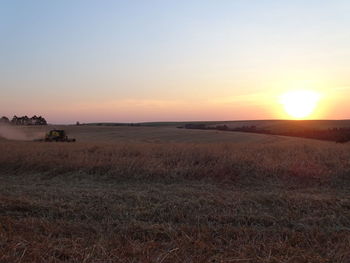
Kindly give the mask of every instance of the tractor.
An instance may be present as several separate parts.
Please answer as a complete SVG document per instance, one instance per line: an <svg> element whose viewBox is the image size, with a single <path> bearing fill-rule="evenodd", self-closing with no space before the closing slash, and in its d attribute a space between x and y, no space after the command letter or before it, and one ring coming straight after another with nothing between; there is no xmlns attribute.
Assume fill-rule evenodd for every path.
<svg viewBox="0 0 350 263"><path fill-rule="evenodd" d="M42 141L49 142L75 142L76 140L77 139L68 138L65 131L63 130L50 130L46 135L44 140L40 140Z"/></svg>

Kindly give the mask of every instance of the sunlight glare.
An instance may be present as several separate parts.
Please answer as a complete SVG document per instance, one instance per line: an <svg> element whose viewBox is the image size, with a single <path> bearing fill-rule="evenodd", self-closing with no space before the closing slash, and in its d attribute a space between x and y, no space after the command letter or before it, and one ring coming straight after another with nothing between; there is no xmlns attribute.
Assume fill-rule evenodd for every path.
<svg viewBox="0 0 350 263"><path fill-rule="evenodd" d="M282 95L280 101L283 106L286 113L295 119L303 119L309 117L314 111L317 106L318 102L320 98L320 94L314 91L308 90L297 90L291 91L286 93Z"/></svg>

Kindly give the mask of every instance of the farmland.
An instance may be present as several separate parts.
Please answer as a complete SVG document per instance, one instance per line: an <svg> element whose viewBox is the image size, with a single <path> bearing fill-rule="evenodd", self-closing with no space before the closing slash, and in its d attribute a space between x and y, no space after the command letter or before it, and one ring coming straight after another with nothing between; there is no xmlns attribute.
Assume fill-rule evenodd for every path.
<svg viewBox="0 0 350 263"><path fill-rule="evenodd" d="M349 262L350 252L350 145L297 138L259 134L237 133L209 130L194 130L178 129L174 126L125 127L83 126L66 126L69 136L77 138L78 143L48 143L0 140L0 262L316 262ZM21 127L22 131L29 134L41 134L50 127Z"/></svg>

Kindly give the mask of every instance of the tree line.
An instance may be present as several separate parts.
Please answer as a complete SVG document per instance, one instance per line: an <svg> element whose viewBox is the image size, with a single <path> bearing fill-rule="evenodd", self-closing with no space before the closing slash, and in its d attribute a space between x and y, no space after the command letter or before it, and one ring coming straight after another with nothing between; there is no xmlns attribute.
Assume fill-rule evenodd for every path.
<svg viewBox="0 0 350 263"><path fill-rule="evenodd" d="M11 120L7 117L5 116L1 117L0 122L1 123L16 125L47 125L47 122L44 117L35 115L31 117L28 117L27 115L19 117L15 115Z"/></svg>

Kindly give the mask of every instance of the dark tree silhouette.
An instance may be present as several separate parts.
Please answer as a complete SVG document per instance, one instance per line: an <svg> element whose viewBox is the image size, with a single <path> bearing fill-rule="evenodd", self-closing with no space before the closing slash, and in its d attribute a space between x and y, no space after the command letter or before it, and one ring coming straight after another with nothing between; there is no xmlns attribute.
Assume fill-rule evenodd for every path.
<svg viewBox="0 0 350 263"><path fill-rule="evenodd" d="M11 124L16 125L47 125L47 121L41 116L37 117L39 116L34 115L34 116L30 118L27 116L17 117L16 115L12 118L11 123Z"/></svg>
<svg viewBox="0 0 350 263"><path fill-rule="evenodd" d="M2 116L4 117L1 117L0 122L1 123L10 123L10 121L6 116Z"/></svg>

